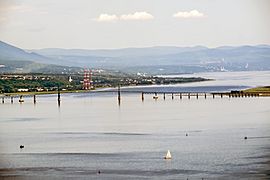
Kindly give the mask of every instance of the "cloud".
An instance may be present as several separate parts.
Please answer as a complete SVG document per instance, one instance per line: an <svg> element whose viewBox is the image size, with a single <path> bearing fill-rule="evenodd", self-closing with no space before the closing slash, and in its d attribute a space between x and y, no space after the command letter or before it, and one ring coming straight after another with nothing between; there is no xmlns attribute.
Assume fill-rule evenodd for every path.
<svg viewBox="0 0 270 180"><path fill-rule="evenodd" d="M100 14L98 18L95 19L96 21L101 22L110 22L117 21L119 19L116 15L112 14L114 15L106 14Z"/></svg>
<svg viewBox="0 0 270 180"><path fill-rule="evenodd" d="M154 19L154 16L146 12L136 12L132 14L128 14L126 15L124 14L120 16L120 19L123 20L149 20Z"/></svg>
<svg viewBox="0 0 270 180"><path fill-rule="evenodd" d="M150 20L154 18L154 16L146 12L136 12L132 14L123 14L119 16L118 16L114 14L109 14L103 13L105 14L100 14L98 18L94 19L95 21L102 22L112 22L119 21L124 20L122 21L137 20Z"/></svg>
<svg viewBox="0 0 270 180"><path fill-rule="evenodd" d="M182 11L178 12L173 15L174 18L199 18L204 17L206 16L202 13L196 10L193 10L189 11Z"/></svg>

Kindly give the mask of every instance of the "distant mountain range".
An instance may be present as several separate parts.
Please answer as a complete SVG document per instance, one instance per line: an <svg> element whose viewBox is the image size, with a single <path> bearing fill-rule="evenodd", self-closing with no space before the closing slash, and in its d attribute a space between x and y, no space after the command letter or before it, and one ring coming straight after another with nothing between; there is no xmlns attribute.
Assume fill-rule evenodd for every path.
<svg viewBox="0 0 270 180"><path fill-rule="evenodd" d="M0 73L5 67L6 71L10 65L9 70L19 69L14 65L19 64L23 67L19 70L24 71L24 66L28 72L51 68L58 67L58 70L74 67L80 67L103 68L135 73L164 74L189 73L199 72L220 71L238 71L261 70L270 70L270 45L246 46L233 47L231 46L224 46L216 48L208 48L203 46L187 47L162 46L143 48L128 48L122 49L100 50L74 49L63 49L53 48L34 50L24 50L0 41Z"/></svg>
<svg viewBox="0 0 270 180"><path fill-rule="evenodd" d="M73 73L80 72L82 68L76 67L71 67L58 65L57 60L37 54L33 52L29 52L8 44L1 41L0 42L0 73L11 73L15 72L26 73L32 72L37 73Z"/></svg>

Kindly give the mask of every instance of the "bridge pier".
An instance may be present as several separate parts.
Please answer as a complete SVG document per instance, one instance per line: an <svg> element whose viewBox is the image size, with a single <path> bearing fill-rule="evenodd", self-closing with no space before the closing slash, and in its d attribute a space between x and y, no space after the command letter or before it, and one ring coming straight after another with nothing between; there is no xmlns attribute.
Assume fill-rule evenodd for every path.
<svg viewBox="0 0 270 180"><path fill-rule="evenodd" d="M23 97L21 94L19 100L20 103L24 102Z"/></svg>
<svg viewBox="0 0 270 180"><path fill-rule="evenodd" d="M58 102L58 106L60 107L61 98L60 93L60 89L58 85L58 100L57 98Z"/></svg>
<svg viewBox="0 0 270 180"><path fill-rule="evenodd" d="M61 101L61 98L60 91L58 91L58 101Z"/></svg>
<svg viewBox="0 0 270 180"><path fill-rule="evenodd" d="M36 103L36 95L33 95L33 101L35 105Z"/></svg>

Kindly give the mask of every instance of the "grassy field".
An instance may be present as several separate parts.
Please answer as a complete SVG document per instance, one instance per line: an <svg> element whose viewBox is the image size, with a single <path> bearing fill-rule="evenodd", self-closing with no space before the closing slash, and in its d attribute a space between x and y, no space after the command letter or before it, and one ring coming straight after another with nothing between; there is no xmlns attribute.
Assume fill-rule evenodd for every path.
<svg viewBox="0 0 270 180"><path fill-rule="evenodd" d="M258 93L262 96L270 96L270 86L263 86L265 87L261 87L251 88L243 91L246 93Z"/></svg>

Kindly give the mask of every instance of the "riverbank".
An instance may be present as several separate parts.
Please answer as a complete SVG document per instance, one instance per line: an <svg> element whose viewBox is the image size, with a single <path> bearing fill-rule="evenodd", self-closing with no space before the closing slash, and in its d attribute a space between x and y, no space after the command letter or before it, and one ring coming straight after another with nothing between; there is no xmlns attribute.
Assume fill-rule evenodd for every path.
<svg viewBox="0 0 270 180"><path fill-rule="evenodd" d="M211 81L213 79L195 78L170 78L172 81L164 83L158 84L154 84L155 85L168 85L185 84L195 82ZM58 90L53 90L49 91L42 91L38 92L34 91L30 92L16 92L4 93L0 93L0 96L18 96L22 95L26 96L37 95L56 94L58 93ZM85 93L92 92L109 89L113 89L119 87L117 86L111 86L111 85L109 86L95 87L94 89L90 90L74 89L76 90L60 90L60 93ZM140 84L135 85L133 84L129 85L127 84L123 84L125 85L121 85L121 87L144 87L149 87L153 85L153 84Z"/></svg>
<svg viewBox="0 0 270 180"><path fill-rule="evenodd" d="M246 93L257 93L263 96L270 96L270 86L261 86L263 87L258 87L247 89L242 92Z"/></svg>
<svg viewBox="0 0 270 180"><path fill-rule="evenodd" d="M56 94L59 88L63 92L68 93L79 92L83 92L83 86L84 78L81 74L69 76L70 75L44 74L10 74L6 75L0 75L0 93L9 95L12 94ZM208 81L212 79L208 79L199 77L175 77L167 78L152 76L140 76L136 75L124 74L118 73L120 74L96 74L92 76L91 85L94 89L109 88L117 87L119 84L124 87L132 86L153 85L171 85L184 83L197 82Z"/></svg>

